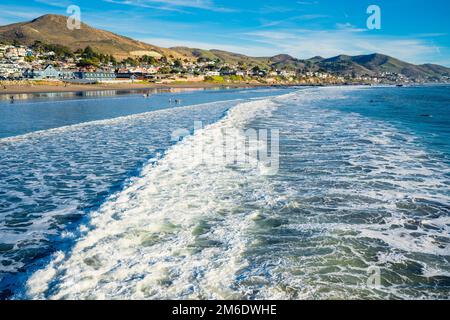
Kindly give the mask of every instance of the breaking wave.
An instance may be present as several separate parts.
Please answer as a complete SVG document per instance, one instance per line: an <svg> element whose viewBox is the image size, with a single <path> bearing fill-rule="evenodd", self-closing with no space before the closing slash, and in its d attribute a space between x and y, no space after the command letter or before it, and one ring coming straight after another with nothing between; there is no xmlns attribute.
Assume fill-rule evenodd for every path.
<svg viewBox="0 0 450 320"><path fill-rule="evenodd" d="M37 299L292 299L411 298L448 298L450 244L449 165L428 153L414 134L397 128L385 122L366 118L358 114L338 111L331 107L364 89L358 88L318 88L298 91L292 94L239 104L231 109L225 117L207 126L168 149L164 156L148 163L140 174L91 214L88 221L79 230L79 237L71 250L57 252L46 267L37 271L28 279L26 297ZM267 175L260 168L243 164L226 164L215 161L187 161L185 155L197 144L203 145L205 158L223 148L222 133L226 128L275 128L280 130L280 170L274 175ZM368 271L373 266L380 268L381 286L374 288L367 285ZM126 128L132 127L127 121Z"/></svg>

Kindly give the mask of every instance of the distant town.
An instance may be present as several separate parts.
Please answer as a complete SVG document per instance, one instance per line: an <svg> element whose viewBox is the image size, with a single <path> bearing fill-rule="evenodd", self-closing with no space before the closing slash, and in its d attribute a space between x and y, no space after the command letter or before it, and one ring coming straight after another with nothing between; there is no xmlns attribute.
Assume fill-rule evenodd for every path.
<svg viewBox="0 0 450 320"><path fill-rule="evenodd" d="M384 83L399 84L422 82L399 73L381 72L375 75L343 74L305 67L300 69L286 68L262 68L257 65L247 65L241 62L233 64L218 59L212 60L201 56L195 60L170 58L163 56L150 56L130 57L119 62L111 55L107 55L96 52L89 46L74 52L67 47L36 41L33 45L27 46L16 44L0 44L0 80L19 81L23 80L36 81L62 81L68 83L88 84L95 83L115 83L144 82L160 84L199 82L228 83L287 84L311 85L324 84L380 84ZM450 81L450 77L445 77L440 81Z"/></svg>

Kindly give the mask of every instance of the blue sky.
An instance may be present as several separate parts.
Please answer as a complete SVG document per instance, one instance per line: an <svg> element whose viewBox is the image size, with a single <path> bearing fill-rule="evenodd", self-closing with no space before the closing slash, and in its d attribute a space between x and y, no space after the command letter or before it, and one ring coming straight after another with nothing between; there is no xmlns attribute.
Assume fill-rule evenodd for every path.
<svg viewBox="0 0 450 320"><path fill-rule="evenodd" d="M378 52L390 55L414 63L435 63L450 66L450 1L444 0L280 0L88 0L26 0L20 1L2 0L0 4L0 25L28 20L47 13L66 14L66 8L72 4L79 5L82 13L82 21L93 26L138 39L153 44L167 47L180 45L208 49L222 49L257 56L267 56L285 52L299 58L307 58L318 55L328 57L340 54L362 54ZM366 26L368 5L377 4L381 9L381 30L369 30Z"/></svg>

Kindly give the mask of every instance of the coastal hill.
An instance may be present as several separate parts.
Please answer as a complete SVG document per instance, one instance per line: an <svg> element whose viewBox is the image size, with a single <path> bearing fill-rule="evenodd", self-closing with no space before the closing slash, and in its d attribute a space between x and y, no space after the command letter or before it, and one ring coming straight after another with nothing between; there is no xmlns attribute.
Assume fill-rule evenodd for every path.
<svg viewBox="0 0 450 320"><path fill-rule="evenodd" d="M240 54L219 50L207 50L183 47L163 48L112 33L108 31L99 30L82 23L80 30L68 30L67 25L67 16L48 14L27 22L17 23L0 27L0 42L14 42L26 45L32 45L36 40L49 44L56 44L65 46L73 50L83 49L89 46L99 53L112 55L119 61L129 57L134 57L147 55L157 57L164 56L170 60L180 59L194 61L202 58L208 60L219 60L225 63L250 67L258 67L262 69L273 69L297 71L323 71L342 76L372 76L383 73L393 73L405 75L410 78L432 80L439 80L442 76L450 77L450 69L442 66L430 64L416 65L409 63L381 54L375 54L354 56L342 55L326 59L318 56L308 59L298 59L288 55L282 54L271 57L252 57Z"/></svg>
<svg viewBox="0 0 450 320"><path fill-rule="evenodd" d="M270 58L264 57L252 57L241 54L234 53L225 51L212 49L213 50L207 50L194 48L182 47L174 47L170 49L179 53L185 56L190 59L199 59L220 60L230 64L241 64L249 66L254 66L267 67L270 63Z"/></svg>
<svg viewBox="0 0 450 320"><path fill-rule="evenodd" d="M182 54L191 59L198 59L200 58L212 60L220 60L230 64L239 64L249 66L257 66L261 68L266 68L293 69L301 69L305 67L304 62L291 56L284 54L277 55L272 57L253 57L221 50L208 50L184 47L172 47L170 49Z"/></svg>
<svg viewBox="0 0 450 320"><path fill-rule="evenodd" d="M247 65L257 65L261 67L268 68L295 70L303 70L317 71L321 70L332 73L342 75L351 75L362 76L367 75L372 76L384 72L402 74L409 77L416 78L429 78L446 76L450 76L450 68L432 64L415 65L379 53L355 56L341 55L326 59L322 57L318 56L308 59L298 59L286 54L282 54L271 57L251 57L224 51L214 50L205 50L193 48L179 47L173 47L171 49L189 57L216 59L229 63L233 63L240 62Z"/></svg>
<svg viewBox="0 0 450 320"><path fill-rule="evenodd" d="M353 73L360 75L362 74L373 75L384 72L403 74L403 75L414 78L427 77L437 77L450 74L450 69L444 67L431 64L417 65L409 63L381 54L371 54L367 55L351 56L343 55L319 61L318 65L325 70L334 71L346 75Z"/></svg>
<svg viewBox="0 0 450 320"><path fill-rule="evenodd" d="M120 60L128 57L148 55L156 57L167 56L179 57L177 53L171 50L151 45L109 32L93 28L82 22L80 30L69 30L67 27L67 16L49 14L40 17L28 22L17 23L0 27L0 41L15 41L21 44L27 45L31 45L36 41L40 41L51 44L56 44L66 46L73 50L83 49L89 46L98 52L105 54L110 54Z"/></svg>

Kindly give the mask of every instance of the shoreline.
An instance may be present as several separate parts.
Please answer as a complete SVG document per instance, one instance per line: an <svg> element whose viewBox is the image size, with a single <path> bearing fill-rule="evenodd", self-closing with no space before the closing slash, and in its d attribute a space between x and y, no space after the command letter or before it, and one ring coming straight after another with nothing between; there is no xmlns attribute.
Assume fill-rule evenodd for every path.
<svg viewBox="0 0 450 320"><path fill-rule="evenodd" d="M150 84L146 83L104 84L73 84L66 86L62 84L38 84L34 85L26 84L20 84L6 85L6 90L2 85L0 88L0 95L29 94L62 93L98 91L119 90L123 90L127 91L138 90L177 89L201 89L224 88L247 88L266 87L275 86L268 84L244 83L234 83L224 84L220 83L194 82L189 82L187 83Z"/></svg>
<svg viewBox="0 0 450 320"><path fill-rule="evenodd" d="M0 82L0 96L10 95L33 94L73 93L83 92L120 91L170 90L173 89L210 89L251 88L274 87L313 87L336 86L370 86L370 84L364 83L348 83L344 84L328 83L320 83L310 84L300 83L278 84L252 83L245 82L239 83L225 83L203 82L170 83L164 84L140 83L121 83L115 84L109 83L87 84L75 84L65 85L59 82L43 84L33 84L29 83L11 84L6 85ZM411 85L416 86L420 85L422 86L431 84L423 83L425 84L405 84L405 86ZM448 85L448 83L433 83L432 85ZM397 84L378 84L377 86L381 86L385 85L394 86Z"/></svg>

